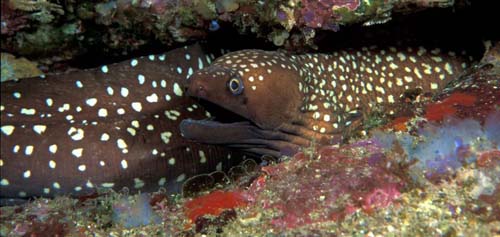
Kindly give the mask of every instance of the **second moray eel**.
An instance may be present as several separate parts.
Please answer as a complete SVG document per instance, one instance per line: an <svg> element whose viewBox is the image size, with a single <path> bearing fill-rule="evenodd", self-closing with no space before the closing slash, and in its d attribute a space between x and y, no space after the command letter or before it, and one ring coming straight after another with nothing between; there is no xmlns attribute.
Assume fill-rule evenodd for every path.
<svg viewBox="0 0 500 237"><path fill-rule="evenodd" d="M0 199L9 204L11 198L27 198L35 196L51 197L61 195L86 196L100 189L114 189L118 191L126 187L131 193L156 191L163 188L168 193L179 192L184 181L193 176L227 168L239 163L240 154L224 148L187 141L181 137L178 131L180 121L184 118L204 119L210 116L195 100L186 96L182 89L188 75L210 63L216 57L199 45L176 49L160 55L150 55L92 69L49 75L43 78L29 78L14 82L1 83L1 100Z"/></svg>

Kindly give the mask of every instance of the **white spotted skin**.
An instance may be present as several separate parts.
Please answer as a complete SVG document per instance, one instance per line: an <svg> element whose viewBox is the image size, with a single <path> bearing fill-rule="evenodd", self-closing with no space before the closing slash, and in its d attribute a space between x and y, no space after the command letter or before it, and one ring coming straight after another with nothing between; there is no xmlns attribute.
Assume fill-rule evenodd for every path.
<svg viewBox="0 0 500 237"><path fill-rule="evenodd" d="M399 102L400 97L406 90L422 88L424 93L436 93L463 70L462 63L468 63L470 59L440 51L421 48L380 48L373 46L354 50L343 50L329 54L315 54L293 55L284 53L259 50L245 50L233 52L217 59L211 66L197 72L190 78L189 93L210 101L253 121L262 129L279 129L283 131L308 135L315 139L322 134L339 134L351 124L355 114L368 114L375 105L391 106ZM235 96L231 94L226 85L231 77L241 79L245 89L241 95ZM200 94L198 88L204 88Z"/></svg>
<svg viewBox="0 0 500 237"><path fill-rule="evenodd" d="M423 93L436 94L450 81L460 74L463 70L461 64L465 62L470 63L466 57L458 57L453 54L422 48L381 48L372 46L354 50L343 50L330 54L317 54L296 56L296 60L299 64L307 66L303 72L304 84L309 85L302 89L305 103L301 109L311 115L318 111L322 116L328 114L333 119L326 121L310 116L310 123L324 129L319 133L333 133L348 126L352 118L349 114L360 113L369 113L375 106L388 108L393 107L399 102L404 92L411 89L421 88ZM440 74L433 72L428 74L424 73L430 65L442 69ZM323 105L328 103L328 109Z"/></svg>
<svg viewBox="0 0 500 237"><path fill-rule="evenodd" d="M205 119L206 111L188 96L175 96L173 89L174 83L182 88L188 74L178 76L175 72L176 67L197 68L201 59L203 65L209 65L208 59L215 58L196 45L152 57L147 56L93 69L47 76L43 81L38 78L20 80L16 83L1 83L1 135L0 197L18 198L21 192L25 197L42 196L51 197L58 194L85 195L95 192L96 187L112 188L118 191L127 186L131 192L157 191L159 182L169 192L179 192L182 183L176 181L180 176L189 177L202 173L214 172L221 157L226 157L230 151L223 148L194 143L183 139L178 131L179 124L183 118ZM139 112L132 108L132 102L139 102L142 108ZM199 151L204 152L207 162L200 164ZM20 113L23 108L36 110L34 114ZM157 81L160 86L153 88L151 81ZM126 88L127 95L123 97L122 88ZM185 53L191 55L185 61Z"/></svg>

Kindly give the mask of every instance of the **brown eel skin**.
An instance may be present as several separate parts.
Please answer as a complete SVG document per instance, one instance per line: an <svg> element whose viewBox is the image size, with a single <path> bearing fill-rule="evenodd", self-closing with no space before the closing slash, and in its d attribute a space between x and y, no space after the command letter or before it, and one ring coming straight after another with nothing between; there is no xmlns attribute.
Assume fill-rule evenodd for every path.
<svg viewBox="0 0 500 237"><path fill-rule="evenodd" d="M189 95L211 103L244 117L247 121L231 123L223 123L212 121L185 120L181 124L181 132L186 138L209 144L222 144L232 147L238 147L251 152L277 156L291 153L312 143L329 144L336 144L345 139L345 131L349 130L376 107L386 108L384 112L390 114L396 113L391 107L399 102L401 97L406 91L419 88L425 93L435 94L441 91L448 82L462 73L473 59L464 52L444 51L437 48L432 49L421 47L386 47L372 46L356 49L342 50L328 54L309 54L295 55L283 52L256 50L243 50L230 53L218 58L210 66L195 72L189 79L190 83L187 91Z"/></svg>
<svg viewBox="0 0 500 237"><path fill-rule="evenodd" d="M169 193L178 192L183 181L194 175L225 169L239 162L236 154L226 148L195 143L182 138L179 132L179 123L185 118L205 119L210 116L196 101L186 96L184 90L187 76L211 63L215 56L199 45L194 45L170 51L162 55L151 55L93 69L50 75L1 84L1 106L0 194L3 199L39 196L50 197L62 194L77 196L88 195L99 189L113 189L118 191L127 186L130 193L156 191L162 187Z"/></svg>

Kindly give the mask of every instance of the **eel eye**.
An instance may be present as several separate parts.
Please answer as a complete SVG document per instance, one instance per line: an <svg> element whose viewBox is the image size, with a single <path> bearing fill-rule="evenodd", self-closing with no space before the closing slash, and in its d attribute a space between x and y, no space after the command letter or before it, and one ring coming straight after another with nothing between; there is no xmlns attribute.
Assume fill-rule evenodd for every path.
<svg viewBox="0 0 500 237"><path fill-rule="evenodd" d="M228 82L228 87L232 94L234 95L238 95L242 93L244 88L243 84L240 78L231 78Z"/></svg>

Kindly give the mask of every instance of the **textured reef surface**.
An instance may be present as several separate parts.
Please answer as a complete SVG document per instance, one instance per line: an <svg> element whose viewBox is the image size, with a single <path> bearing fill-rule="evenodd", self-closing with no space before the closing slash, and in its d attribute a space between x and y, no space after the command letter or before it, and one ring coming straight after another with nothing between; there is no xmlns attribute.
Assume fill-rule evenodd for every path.
<svg viewBox="0 0 500 237"><path fill-rule="evenodd" d="M263 157L261 166L247 160L226 174L217 172L192 178L184 187L184 196L168 196L161 192L151 194L130 195L125 192L102 196L91 196L74 199L62 197L51 200L39 199L21 206L2 207L0 214L0 236L27 236L57 235L86 236L91 233L117 235L170 235L193 236L199 235L256 236L304 235L401 236L490 236L500 234L500 138L498 121L500 117L499 45L488 51L482 61L447 86L443 93L426 103L414 101L416 108L413 115L403 114L385 125L371 129L364 137L353 138L345 145L307 148L292 157L281 157L278 164L274 159Z"/></svg>
<svg viewBox="0 0 500 237"><path fill-rule="evenodd" d="M8 0L2 1L1 20L2 50L25 56L49 58L56 62L86 53L92 49L101 49L108 53L119 55L130 52L144 46L153 47L159 44L163 47L178 45L187 41L205 39L210 33L223 29L231 28L241 33L248 33L271 41L278 46L286 44L311 44L317 30L338 31L340 27L357 23L368 25L379 24L389 21L393 13L410 13L427 8L441 8L452 7L455 1L449 0L367 0L363 1L357 0L340 1L336 0L318 1L307 0L271 1L225 0L183 0L179 1L165 0L145 1L118 0L104 1L85 1Z"/></svg>

